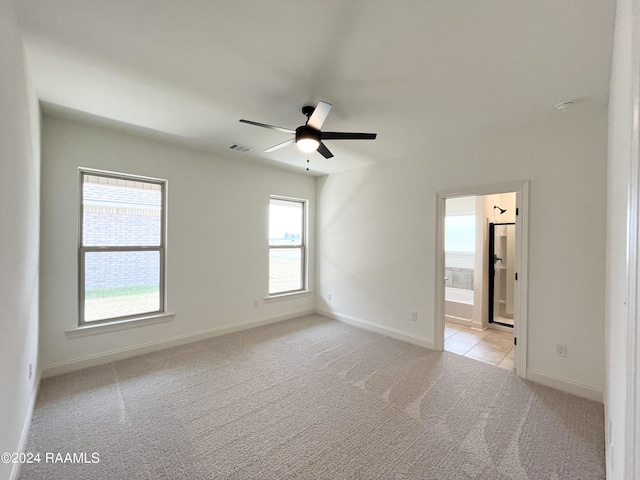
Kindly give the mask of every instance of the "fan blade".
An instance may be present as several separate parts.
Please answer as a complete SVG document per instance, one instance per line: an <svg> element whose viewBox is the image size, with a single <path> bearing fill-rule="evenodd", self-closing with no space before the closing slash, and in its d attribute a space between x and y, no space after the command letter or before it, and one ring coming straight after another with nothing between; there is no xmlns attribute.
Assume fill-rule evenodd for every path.
<svg viewBox="0 0 640 480"><path fill-rule="evenodd" d="M328 159L333 157L333 155L325 145L321 142L319 145L319 147L317 149L318 152L326 158Z"/></svg>
<svg viewBox="0 0 640 480"><path fill-rule="evenodd" d="M307 126L309 126L317 130L320 130L330 111L332 107L332 105L326 102L320 101L314 110L307 122Z"/></svg>
<svg viewBox="0 0 640 480"><path fill-rule="evenodd" d="M321 132L321 138L324 140L373 140L377 138L377 134L373 133L364 133L342 132Z"/></svg>
<svg viewBox="0 0 640 480"><path fill-rule="evenodd" d="M264 152L269 153L292 144L295 142L295 138L293 138L286 141L271 147L265 150L264 151Z"/></svg>
<svg viewBox="0 0 640 480"><path fill-rule="evenodd" d="M243 123L245 123L257 126L274 130L279 131L285 133L295 134L295 130L293 130L281 127L265 124L243 119L238 120Z"/></svg>

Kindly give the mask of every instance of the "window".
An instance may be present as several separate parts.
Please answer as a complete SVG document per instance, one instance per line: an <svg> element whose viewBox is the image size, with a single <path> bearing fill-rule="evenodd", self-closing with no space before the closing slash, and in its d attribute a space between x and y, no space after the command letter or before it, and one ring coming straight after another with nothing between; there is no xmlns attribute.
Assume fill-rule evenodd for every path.
<svg viewBox="0 0 640 480"><path fill-rule="evenodd" d="M476 220L475 215L445 215L445 252L462 252L475 253L475 242Z"/></svg>
<svg viewBox="0 0 640 480"><path fill-rule="evenodd" d="M80 170L80 207L81 217L79 237L79 324L85 325L132 319L164 312L165 218L165 181L89 170Z"/></svg>
<svg viewBox="0 0 640 480"><path fill-rule="evenodd" d="M302 291L306 289L305 280L306 251L305 244L305 219L306 201L299 200L271 197L269 213L269 295L277 295Z"/></svg>

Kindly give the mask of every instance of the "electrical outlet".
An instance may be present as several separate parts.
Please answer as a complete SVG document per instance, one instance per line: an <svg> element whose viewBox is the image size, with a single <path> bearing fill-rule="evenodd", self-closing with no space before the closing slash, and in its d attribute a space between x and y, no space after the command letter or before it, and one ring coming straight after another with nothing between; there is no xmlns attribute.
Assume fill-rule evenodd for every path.
<svg viewBox="0 0 640 480"><path fill-rule="evenodd" d="M410 318L412 322L417 322L417 312L413 311L412 310Z"/></svg>
<svg viewBox="0 0 640 480"><path fill-rule="evenodd" d="M556 355L560 357L566 357L567 355L567 346L565 345L560 344L556 344Z"/></svg>
<svg viewBox="0 0 640 480"><path fill-rule="evenodd" d="M28 371L28 378L31 379L32 377L32 364L30 361Z"/></svg>
<svg viewBox="0 0 640 480"><path fill-rule="evenodd" d="M327 298L329 301L332 300L332 296L331 292L328 292L327 297Z"/></svg>

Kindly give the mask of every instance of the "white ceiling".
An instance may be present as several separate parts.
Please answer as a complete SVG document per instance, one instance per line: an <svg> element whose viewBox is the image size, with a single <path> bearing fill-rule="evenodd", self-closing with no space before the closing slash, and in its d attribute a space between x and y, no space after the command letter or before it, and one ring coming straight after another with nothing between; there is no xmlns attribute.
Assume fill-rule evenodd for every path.
<svg viewBox="0 0 640 480"><path fill-rule="evenodd" d="M607 103L615 7L614 0L401 0L393 2L386 0L20 0L16 2L36 92L49 112L71 115L164 138L177 143L239 159L304 170L307 157L293 146L267 154L261 151L289 138L286 134L239 123L240 118L291 128L304 124L301 106L324 100L334 105L322 129L329 131L377 132L376 141L326 141L336 157L327 160L317 153L310 154L312 174L331 173L370 163L412 158L429 145L463 139L465 135L509 128L549 113L559 101L579 99L578 109ZM227 150L233 142L252 147L252 152L242 153Z"/></svg>

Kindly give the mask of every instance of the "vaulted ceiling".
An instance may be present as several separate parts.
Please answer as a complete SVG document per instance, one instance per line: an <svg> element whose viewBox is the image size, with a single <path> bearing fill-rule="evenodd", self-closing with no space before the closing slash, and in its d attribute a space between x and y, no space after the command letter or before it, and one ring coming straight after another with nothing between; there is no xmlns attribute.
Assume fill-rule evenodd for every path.
<svg viewBox="0 0 640 480"><path fill-rule="evenodd" d="M440 142L461 141L467 135L509 128L547 114L561 101L578 100L577 109L606 105L608 95L615 8L614 0L477 0L223 0L18 0L17 7L34 85L46 112L73 116L157 137L235 159L304 170L308 156L292 146L268 154L262 150L290 138L286 134L239 123L240 117L294 129L305 122L300 107L323 100L334 105L323 130L379 133L376 141L326 141L336 157L327 160L315 152L309 156L313 174L331 173L373 162L384 162L415 157L423 149ZM244 154L227 149L235 143L252 148Z"/></svg>

